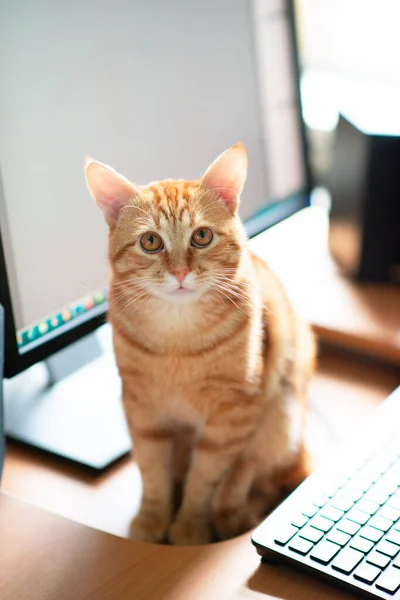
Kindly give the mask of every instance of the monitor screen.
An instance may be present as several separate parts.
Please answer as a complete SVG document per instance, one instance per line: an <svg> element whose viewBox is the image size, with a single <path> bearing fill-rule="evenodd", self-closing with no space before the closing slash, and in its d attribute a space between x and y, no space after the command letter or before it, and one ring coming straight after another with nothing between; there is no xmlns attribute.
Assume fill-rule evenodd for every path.
<svg viewBox="0 0 400 600"><path fill-rule="evenodd" d="M18 371L66 344L96 325L107 308L107 227L86 188L82 166L86 153L110 165L139 185L168 177L197 179L220 152L241 139L249 154L248 180L242 197L241 214L251 235L303 205L307 176L298 91L298 76L294 56L292 15L285 0L206 0L196 3L176 0L145 3L140 0L93 3L88 0L72 0L67 3L0 0L0 176L0 222L4 267L0 300L11 314L16 347L9 373ZM272 222L269 209L276 210Z"/></svg>

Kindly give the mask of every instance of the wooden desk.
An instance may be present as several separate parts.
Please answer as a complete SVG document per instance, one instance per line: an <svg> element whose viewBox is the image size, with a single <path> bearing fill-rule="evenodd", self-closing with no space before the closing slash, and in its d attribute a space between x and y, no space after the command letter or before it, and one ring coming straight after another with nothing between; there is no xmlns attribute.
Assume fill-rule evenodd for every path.
<svg viewBox="0 0 400 600"><path fill-rule="evenodd" d="M278 595L288 599L344 599L352 597L302 575L260 564L259 559L250 542L249 534L227 542L202 547L178 548L134 542L97 531L28 505L4 495L0 495L0 598L10 600L207 600L255 599Z"/></svg>
<svg viewBox="0 0 400 600"><path fill-rule="evenodd" d="M346 600L352 597L314 579L284 568L262 565L250 541L250 533L226 542L201 547L179 548L134 542L94 529L9 497L6 492L83 522L124 535L138 499L135 465L131 459L120 463L102 475L96 476L56 459L14 444L9 444L4 474L3 493L0 497L0 600L13 600L231 600L240 599L255 600L274 596L288 600ZM400 373L396 370L353 359L332 352L321 355L319 369L311 387L309 441L319 458L331 449L333 443L348 435L400 382Z"/></svg>

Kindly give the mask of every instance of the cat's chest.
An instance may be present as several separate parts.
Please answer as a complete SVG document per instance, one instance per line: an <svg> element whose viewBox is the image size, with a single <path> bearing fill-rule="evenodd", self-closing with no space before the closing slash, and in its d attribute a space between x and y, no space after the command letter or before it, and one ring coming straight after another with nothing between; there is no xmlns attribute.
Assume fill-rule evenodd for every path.
<svg viewBox="0 0 400 600"><path fill-rule="evenodd" d="M196 409L191 401L190 395L177 390L171 391L171 393L167 398L163 398L161 403L163 419L166 423L178 426L182 425L190 425L195 428L198 428L201 424L203 420L201 413Z"/></svg>

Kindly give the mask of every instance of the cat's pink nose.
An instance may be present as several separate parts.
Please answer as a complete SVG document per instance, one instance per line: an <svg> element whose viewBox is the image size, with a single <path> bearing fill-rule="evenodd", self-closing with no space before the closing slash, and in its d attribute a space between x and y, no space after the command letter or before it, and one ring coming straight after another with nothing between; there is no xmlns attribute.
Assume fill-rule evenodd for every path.
<svg viewBox="0 0 400 600"><path fill-rule="evenodd" d="M183 269L173 270L172 269L171 274L175 276L181 286L182 282L183 284L184 279L189 272L189 269L187 268Z"/></svg>

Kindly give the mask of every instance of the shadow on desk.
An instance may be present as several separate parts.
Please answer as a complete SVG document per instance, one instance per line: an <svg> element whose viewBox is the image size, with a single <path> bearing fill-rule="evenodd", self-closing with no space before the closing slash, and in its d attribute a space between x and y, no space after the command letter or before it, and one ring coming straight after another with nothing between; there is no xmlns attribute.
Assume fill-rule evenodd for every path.
<svg viewBox="0 0 400 600"><path fill-rule="evenodd" d="M267 595L286 600L310 600L314 599L335 600L349 600L355 596L328 585L321 581L313 578L305 574L296 572L283 566L277 566L264 563L260 563L259 567L250 578L247 583L249 590Z"/></svg>

